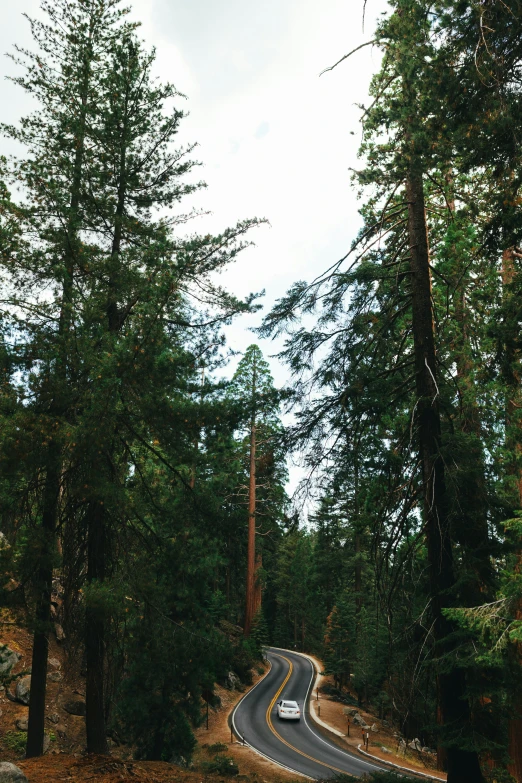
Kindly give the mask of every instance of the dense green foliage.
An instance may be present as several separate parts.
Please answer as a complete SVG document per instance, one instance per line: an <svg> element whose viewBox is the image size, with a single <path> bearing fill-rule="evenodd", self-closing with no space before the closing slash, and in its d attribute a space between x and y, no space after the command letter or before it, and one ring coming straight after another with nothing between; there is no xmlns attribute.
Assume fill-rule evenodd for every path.
<svg viewBox="0 0 522 783"><path fill-rule="evenodd" d="M250 243L245 234L261 221L245 220L215 236L187 235L185 225L192 215L179 211L178 202L202 186L193 177L192 149L173 146L184 113L177 108L183 97L170 85L161 85L150 76L155 56L147 52L117 0L42 3L49 23L31 22L37 50L17 53L25 72L17 82L35 97L38 108L16 128L4 128L25 153L4 170L18 196L2 192L2 273L7 283L2 318L2 527L10 546L2 548L2 570L19 584L4 596L13 606L26 607L28 622L35 634L28 743L29 756L41 751L52 580L58 578L63 601L61 618L70 652L86 668L87 750L104 752L108 729L134 744L139 758L190 759L195 744L190 726L199 724L203 697L233 669L247 682L260 646L243 641L236 625L243 617L247 515L241 492L246 473L242 450L245 413L242 399L215 376L225 361L222 327L238 314L255 309L255 295L240 301L216 284L216 274ZM268 520L276 540L285 502L283 458L267 446L261 453ZM270 427L279 429L274 402Z"/></svg>
<svg viewBox="0 0 522 783"><path fill-rule="evenodd" d="M521 69L520 0L392 0L371 41L383 54L362 119L361 167L353 176L361 197L361 228L347 254L310 284L298 281L265 319L261 335L286 335L281 357L293 374L292 392L277 390L259 346L250 346L227 381L224 327L236 316L257 310L256 294L241 301L217 284L217 276L250 242L250 233L262 220L244 220L216 235L189 234L181 201L199 190L192 146L177 147L183 95L152 77L154 59L118 0L41 0L45 22L31 19L35 51L17 51L18 85L34 99L34 112L2 132L18 144L19 159L0 161L0 269L3 291L0 312L0 599L22 615L34 635L27 755L39 755L42 747L48 636L53 627L54 594L70 657L86 677L87 750L104 753L109 733L134 747L138 758L190 761L203 706L233 670L246 684L265 643L319 653L341 699L371 708L405 737L434 748L450 783L480 783L487 774L522 777L521 391L522 249ZM285 491L288 448L299 451L308 471L291 508ZM228 757L216 754L207 771L236 773ZM293 405L294 422L285 431L280 418L284 401ZM300 524L300 501L308 501L308 524Z"/></svg>
<svg viewBox="0 0 522 783"><path fill-rule="evenodd" d="M323 598L319 626L325 628L325 662L341 686L350 684L360 700L391 716L404 734L439 748L439 764L448 765L449 781L481 781L478 761L505 769L511 756L511 770L520 780L520 728L519 649L516 643L519 611L519 536L506 523L522 503L520 476L520 320L519 297L522 217L520 193L521 45L521 3L393 0L390 14L379 24L373 42L382 52L382 64L371 85L372 103L363 113L362 168L353 176L363 198L361 230L348 254L310 284L298 282L265 319L262 334L287 333L283 358L294 372L298 405L291 440L304 451L310 471L320 476L316 489L320 505L309 541L310 596Z"/></svg>

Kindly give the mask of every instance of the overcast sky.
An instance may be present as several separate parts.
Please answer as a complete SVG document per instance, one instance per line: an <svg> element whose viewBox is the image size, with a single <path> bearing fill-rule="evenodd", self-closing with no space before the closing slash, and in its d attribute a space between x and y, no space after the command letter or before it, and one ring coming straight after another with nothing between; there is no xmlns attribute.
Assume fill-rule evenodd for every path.
<svg viewBox="0 0 522 783"><path fill-rule="evenodd" d="M356 196L351 188L349 168L357 166L356 154L360 139L359 110L355 104L366 103L370 76L379 68L379 52L371 47L362 49L332 72L319 77L319 73L353 48L371 39L377 17L388 8L386 0L368 0L363 32L363 0L219 0L134 0L132 17L142 22L141 33L147 44L157 48L156 73L187 96L184 106L190 113L180 131L180 142L198 141L197 157L205 166L199 171L209 187L198 195L196 203L213 214L194 223L191 231L216 232L244 217L267 217L271 226L255 230L256 247L248 250L224 276L223 283L238 296L265 289L264 312L298 279L309 280L345 253L359 226ZM39 0L2 0L4 8L0 37L0 52L10 52L14 43L32 48L28 25L22 14L39 15ZM260 340L248 329L259 324L262 314L240 318L227 330L231 346L242 351L252 342L259 342L266 356L276 352L278 344ZM24 92L4 78L0 80L1 122L14 122L31 107ZM271 358L272 371L278 386L288 382L288 371ZM0 60L2 75L17 73L16 66L6 57ZM0 139L0 154L10 150Z"/></svg>

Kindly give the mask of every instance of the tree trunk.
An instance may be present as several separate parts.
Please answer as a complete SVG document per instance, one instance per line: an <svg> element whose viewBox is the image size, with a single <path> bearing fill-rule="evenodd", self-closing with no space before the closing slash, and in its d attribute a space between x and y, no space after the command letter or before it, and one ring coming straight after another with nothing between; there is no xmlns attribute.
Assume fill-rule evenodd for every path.
<svg viewBox="0 0 522 783"><path fill-rule="evenodd" d="M247 560L246 597L246 603L244 629L244 634L247 638L250 634L255 611L255 564L256 512L256 432L255 415L253 415L251 420L250 435L250 463L248 513L248 537Z"/></svg>
<svg viewBox="0 0 522 783"><path fill-rule="evenodd" d="M53 570L53 562L55 551L55 538L60 482L60 466L61 458L59 446L54 442L47 452L49 461L45 485L42 518L42 537L37 578L37 587L38 595L35 614L36 624L33 641L31 673L31 682L26 751L26 758L42 755L43 751L45 709L48 651L48 637L51 620L50 612Z"/></svg>
<svg viewBox="0 0 522 783"><path fill-rule="evenodd" d="M520 403L520 362L513 340L506 347L506 364L508 375L506 380L509 391L506 403L506 448L514 454L506 470L514 479L519 508L522 508L522 473L519 467L519 458L521 446L517 431L515 419ZM508 752L511 762L508 766L508 771L518 783L522 783L522 694L518 693L515 697L514 708L516 715L508 720ZM508 248L503 251L502 266L503 299L506 304L512 296L509 287L513 282L515 274L515 257L513 248ZM522 657L522 645L516 643L514 656L519 667ZM522 601L520 601L514 614L517 620L522 619ZM518 552L516 569L519 573L522 569L522 554Z"/></svg>
<svg viewBox="0 0 522 783"><path fill-rule="evenodd" d="M408 204L408 229L411 258L410 263L412 278L412 319L414 342L417 401L416 418L420 458L422 469L425 526L429 568L431 603L434 620L433 630L439 654L451 654L451 646L447 639L453 628L442 612L442 608L451 604L450 592L455 585L448 503L445 483L444 464L441 453L441 426L438 398L437 374L427 231L422 174L419 169L411 165L406 182L406 192ZM437 673L440 714L443 725L454 731L470 722L470 710L466 692L465 676L462 670L455 668L451 671ZM448 783L483 783L477 752L462 749L449 741L446 749L447 753Z"/></svg>
<svg viewBox="0 0 522 783"><path fill-rule="evenodd" d="M87 606L85 616L85 643L87 675L86 680L86 719L87 753L105 754L109 751L106 738L104 685L105 671L105 625L102 606ZM106 549L105 515L102 503L94 500L88 511L87 531L88 541L88 554L87 583L92 586L100 586L105 579Z"/></svg>
<svg viewBox="0 0 522 783"><path fill-rule="evenodd" d="M52 579L52 562L56 541L57 517L61 478L61 458L60 447L54 440L48 447L47 468L42 515L42 524L44 544L38 576L38 597L36 609L36 628L33 640L31 683L26 751L26 758L42 755L43 749L48 648L48 629L50 618ZM80 193L83 169L86 115L91 69L92 49L90 45L94 33L91 25L89 43L85 57L83 79L80 92L81 105L79 130L77 135L68 224L64 238L64 263L65 269L62 280L62 297L58 329L57 362L54 380L55 386L53 398L49 411L50 416L58 419L64 415L67 406L64 397L66 392L70 326L73 312L73 294L74 272L77 261L79 220Z"/></svg>
<svg viewBox="0 0 522 783"><path fill-rule="evenodd" d="M470 282L468 273L469 257L460 257L458 247L452 246L454 268L452 283L455 291L454 312L456 331L454 350L458 384L461 392L461 406L460 431L469 436L466 445L466 464L459 465L459 473L463 474L460 484L468 488L464 502L460 503L455 524L455 537L461 545L469 573L464 590L460 593L462 603L466 606L475 606L492 598L493 574L490 552L487 512L487 489L486 485L482 425L473 376L473 362L468 324L469 312L466 293ZM448 188L448 208L454 215L455 205L453 189L453 177L450 169L445 177Z"/></svg>
<svg viewBox="0 0 522 783"><path fill-rule="evenodd" d="M254 582L255 586L254 601L254 609L253 618L255 618L262 606L262 585L260 577L260 571L262 568L262 557L261 552L257 551L255 555L255 563Z"/></svg>
<svg viewBox="0 0 522 783"><path fill-rule="evenodd" d="M87 753L108 753L106 734L105 693L105 619L103 609L88 607L86 611L85 624L85 641L87 674L86 693L86 717ZM116 337L123 324L124 319L121 310L121 253L123 237L123 224L127 192L127 178L126 155L128 143L128 107L129 89L128 84L125 95L124 114L120 142L117 199L115 212L107 291L106 314L107 333ZM107 558L107 536L105 512L102 503L98 500L93 502L88 512L87 533L88 566L87 579L89 584L96 583L100 585L105 581ZM111 440L107 440L106 447L112 452ZM94 470L100 471L97 465Z"/></svg>
<svg viewBox="0 0 522 783"><path fill-rule="evenodd" d="M361 550L361 537L358 531L355 535L355 577L354 582L356 606L356 616L359 616L362 605L362 573Z"/></svg>

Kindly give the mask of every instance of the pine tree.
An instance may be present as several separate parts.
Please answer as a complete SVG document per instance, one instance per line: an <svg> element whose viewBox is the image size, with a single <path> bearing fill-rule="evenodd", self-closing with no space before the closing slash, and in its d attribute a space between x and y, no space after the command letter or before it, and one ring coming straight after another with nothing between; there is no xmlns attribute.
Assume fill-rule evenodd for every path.
<svg viewBox="0 0 522 783"><path fill-rule="evenodd" d="M42 496L43 555L38 580L41 584L34 654L28 753L41 753L50 590L59 507L72 509L64 532L64 570L83 592L87 669L87 750L105 752L106 662L112 606L106 584L118 566L115 543L128 521L130 509L127 491L129 457L138 446L156 452L150 432L165 433L165 418L159 420L158 409L172 417L169 402L175 388L186 397L197 352L208 342L207 309L214 329L237 313L250 310L255 296L241 301L223 291L209 278L248 243L242 238L256 221L245 221L217 236L176 237L175 230L186 223L187 215L158 216L158 209L173 209L182 197L200 186L180 181L195 165L189 159L190 149L173 150L171 145L183 115L179 110L166 113L163 104L178 95L172 86L155 85L150 74L154 57L145 53L116 3L78 2L45 8L51 24L32 23L40 52L23 54L29 64L28 75L19 82L39 98L42 110L23 121L20 130L8 129L32 154L18 165L13 174L29 196L18 208L28 240L26 251L15 258L13 305L24 310L20 331L26 339L26 357L42 370L28 376L32 405L44 421L45 484ZM50 302L44 289L51 284L58 293ZM193 295L202 284L204 296ZM80 554L86 552L85 570Z"/></svg>
<svg viewBox="0 0 522 783"><path fill-rule="evenodd" d="M264 480L262 486L265 501L277 492L276 455L279 424L277 417L279 396L273 385L268 363L264 360L261 352L257 345L251 345L247 349L234 375L231 386L231 393L247 411L248 419L249 462L248 471L248 535L244 633L247 638L250 634L253 621L261 606L261 595L258 584L262 560L259 552L256 553L256 518L258 501L257 496L259 484L259 465L263 465Z"/></svg>
<svg viewBox="0 0 522 783"><path fill-rule="evenodd" d="M396 1L393 14L378 27L377 37L384 54L382 68L371 85L375 101L365 112L363 152L367 166L356 175L360 185L374 185L362 211L364 226L349 255L353 261L347 268L342 260L311 286L298 282L265 320L264 334L279 330L321 302L322 311L316 330L292 329L283 354L300 381L299 390L308 407L301 409L294 433L297 442L308 445L309 459L322 469L341 449L323 450L325 432L338 445L341 433L348 431L353 441L373 428L377 452L388 457L377 460L388 500L384 503L386 523L373 530L374 548L386 524L395 531L385 537L400 543L411 529L412 511L419 502L418 487L423 487L423 525L416 534L425 535L431 578L429 589L433 626L434 654L443 662L437 670L442 754L447 756L449 780L482 780L477 753L484 751L472 727L472 683L488 681L489 673L464 671L457 661L457 644L464 644L443 609L476 599L479 594L492 589L491 549L483 510L476 497L485 497L485 462L481 447L462 451L462 444L476 442L478 429L469 430L469 419L476 415L474 374L469 365L469 347L464 337L463 288L464 243L449 261L451 234L443 210L448 210L448 173L459 160L455 150L461 129L458 116L445 123L444 100L438 86L451 68L443 34L436 47L432 42L438 19L420 2ZM455 311L459 317L459 336L452 349L446 338L451 327L445 314L450 288L447 273L457 284ZM467 404L462 408L455 397L455 382L447 368L456 362ZM441 233L444 237L446 269L439 267ZM317 371L307 373L319 348L322 356ZM462 488L470 494L471 506L462 512ZM475 335L486 345L486 331L483 319ZM469 742L456 735L463 723L468 728ZM430 210L431 258L428 240L427 205ZM461 428L460 439L454 438L455 420ZM417 439L417 455L411 447L413 433ZM480 709L473 708L473 720L478 720ZM408 556L416 552L414 538ZM439 205L441 191L447 203ZM370 452L361 449L362 460ZM455 472L446 466L457 464Z"/></svg>
<svg viewBox="0 0 522 783"><path fill-rule="evenodd" d="M43 742L50 596L59 500L62 481L62 426L71 403L68 389L70 378L72 331L74 316L73 282L81 261L80 231L84 229L83 194L85 177L87 128L95 106L105 50L125 14L114 0L100 2L48 3L44 1L41 6L49 21L29 20L37 51L18 50L17 62L25 67L25 74L14 81L37 98L41 107L32 115L22 120L20 128L4 128L6 132L27 148L29 156L17 166L14 174L31 196L22 210L25 229L41 238L43 244L27 249L15 259L13 304L23 312L22 329L39 342L27 351L47 365L41 376L42 415L48 443L41 506L42 528L40 562L36 578L38 597L36 609L27 751L28 756L41 754ZM50 283L57 292L53 302L41 298L39 289Z"/></svg>

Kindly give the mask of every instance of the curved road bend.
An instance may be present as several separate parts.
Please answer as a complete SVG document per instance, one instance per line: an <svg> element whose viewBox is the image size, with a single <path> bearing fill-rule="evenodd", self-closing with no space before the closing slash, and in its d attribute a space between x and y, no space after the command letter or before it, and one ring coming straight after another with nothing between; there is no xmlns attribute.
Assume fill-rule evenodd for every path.
<svg viewBox="0 0 522 783"><path fill-rule="evenodd" d="M384 769L342 750L322 737L313 725L309 716L308 696L315 677L313 665L308 659L289 651L268 647L267 655L272 667L268 674L246 695L233 712L232 719L236 733L245 738L245 742L263 755L291 770L315 779L333 777L342 773L347 773L357 776ZM297 701L301 707L301 721L278 720L275 704L281 698Z"/></svg>

